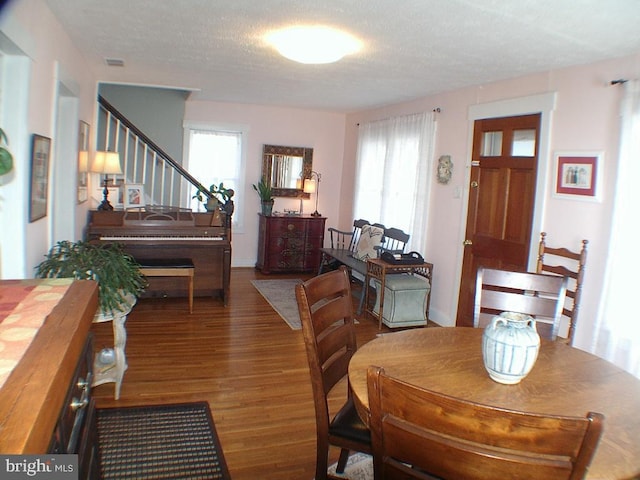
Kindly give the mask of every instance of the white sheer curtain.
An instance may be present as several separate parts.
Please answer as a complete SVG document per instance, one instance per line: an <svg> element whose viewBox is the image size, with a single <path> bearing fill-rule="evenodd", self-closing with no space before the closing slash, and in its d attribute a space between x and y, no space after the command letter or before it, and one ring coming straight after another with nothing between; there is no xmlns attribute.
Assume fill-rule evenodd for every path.
<svg viewBox="0 0 640 480"><path fill-rule="evenodd" d="M640 178L640 81L629 81L624 85L625 94L622 106L622 122L619 163L609 251L603 301L599 312L594 341L593 350L599 355L640 378L640 315L637 300L638 290L636 281L640 270L640 257L637 246L638 236L638 206L640 202L640 190L637 183Z"/></svg>
<svg viewBox="0 0 640 480"><path fill-rule="evenodd" d="M407 251L415 250L425 254L429 190L433 161L433 148L436 126L435 115L429 112L393 118L362 124L359 129L356 180L354 204L354 217L384 224L385 226L399 228L411 235Z"/></svg>

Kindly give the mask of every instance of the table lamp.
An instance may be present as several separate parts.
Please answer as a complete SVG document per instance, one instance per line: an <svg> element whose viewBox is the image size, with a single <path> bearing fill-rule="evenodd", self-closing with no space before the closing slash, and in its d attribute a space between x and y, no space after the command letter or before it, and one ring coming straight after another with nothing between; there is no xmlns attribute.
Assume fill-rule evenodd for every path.
<svg viewBox="0 0 640 480"><path fill-rule="evenodd" d="M322 216L318 211L318 202L319 188L319 184L321 180L321 174L312 170L310 178L304 180L304 193L314 193L315 191L316 197L316 210L310 215L315 216ZM313 179L315 175L316 179Z"/></svg>
<svg viewBox="0 0 640 480"><path fill-rule="evenodd" d="M122 174L120 163L119 152L101 151L97 151L90 171L104 175L104 181L103 200L97 209L105 211L115 210L108 200L108 175L111 174L113 175Z"/></svg>

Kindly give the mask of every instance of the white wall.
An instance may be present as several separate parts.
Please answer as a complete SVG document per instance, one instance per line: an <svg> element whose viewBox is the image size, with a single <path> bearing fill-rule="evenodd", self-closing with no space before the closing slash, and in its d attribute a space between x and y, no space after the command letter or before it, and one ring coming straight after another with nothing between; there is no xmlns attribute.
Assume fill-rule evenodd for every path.
<svg viewBox="0 0 640 480"><path fill-rule="evenodd" d="M309 147L313 148L313 169L322 175L318 208L319 212L328 218L327 225L331 225L337 222L341 199L337 196L342 184L341 173L345 125L345 115L318 111L251 105L195 101L187 101L185 112L185 123L245 126L248 130L248 135L244 192L237 192L234 198L235 203L244 202L244 232L233 231L232 266L254 266L257 258L259 197L251 185L260 181L262 166L262 148L264 144ZM299 199L276 197L274 211L299 208ZM304 201L303 209L306 214L315 210L315 193L310 199Z"/></svg>
<svg viewBox="0 0 640 480"><path fill-rule="evenodd" d="M434 280L430 317L442 325L449 326L455 323L466 215L467 189L470 162L472 122L468 119L470 107L546 93L555 93L556 103L551 118L548 158L540 159L549 166L542 172L545 193L537 200L542 208L539 229L535 230L532 248L536 249L539 231L547 231L549 244L579 249L582 238L590 241L580 318L575 341L576 346L586 349L590 347L590 335L599 305L608 241L613 190L617 168L619 125L618 111L622 88L608 85L610 80L621 78L638 78L640 74L640 53L634 56L523 77L431 96L415 101L347 115L340 224L344 227L352 221L351 197L357 142L356 123L439 108L435 158L445 154L451 155L454 163L453 178L449 185L433 184L426 259L434 263ZM601 174L602 196L598 202L558 198L553 193L553 154L557 151L601 151L605 153ZM462 197L456 198L456 188L463 188Z"/></svg>
<svg viewBox="0 0 640 480"><path fill-rule="evenodd" d="M28 216L31 140L34 133L52 138L50 172L59 171L75 177L77 159L75 154L56 156L56 123L58 116L56 110L59 90L63 84L78 101L70 120L77 131L78 120L84 120L94 127L96 103L96 80L87 67L83 59L44 2L40 0L22 0L5 7L0 18L0 32L4 39L3 44L11 47L12 55L4 74L11 79L15 72L22 71L19 99L12 98L11 109L16 114L2 119L10 137L11 150L14 154L15 171L8 184L0 186L0 220L2 227L0 251L0 278L32 278L35 267L50 248L54 230L53 199L66 199L67 204L57 205L56 209L65 213L66 217L60 218L66 229L75 233L75 240L82 237L89 202L77 206L74 195L56 195L56 185L50 182L48 213L45 218L29 223ZM18 68L26 62L26 69ZM94 132L92 127L91 147Z"/></svg>

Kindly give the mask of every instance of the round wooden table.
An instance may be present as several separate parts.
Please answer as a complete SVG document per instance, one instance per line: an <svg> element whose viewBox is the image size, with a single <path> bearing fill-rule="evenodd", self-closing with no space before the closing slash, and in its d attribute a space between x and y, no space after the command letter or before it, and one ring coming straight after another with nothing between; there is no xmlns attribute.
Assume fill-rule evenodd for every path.
<svg viewBox="0 0 640 480"><path fill-rule="evenodd" d="M587 475L588 479L625 479L640 478L640 380L603 359L562 343L543 340L537 361L529 375L517 385L504 385L491 380L484 367L481 350L482 329L459 327L453 328L436 327L408 330L382 335L361 347L352 358L349 367L349 379L359 414L366 423L368 419L368 406L366 372L369 365L382 366L387 374L419 386L460 398L484 404L511 409L548 414L584 416L590 411L602 413L605 417L603 435Z"/></svg>

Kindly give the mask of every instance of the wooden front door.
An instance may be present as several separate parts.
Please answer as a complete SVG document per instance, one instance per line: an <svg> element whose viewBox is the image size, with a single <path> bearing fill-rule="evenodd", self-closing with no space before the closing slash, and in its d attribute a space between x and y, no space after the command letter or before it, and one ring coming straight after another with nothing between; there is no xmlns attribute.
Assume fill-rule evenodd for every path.
<svg viewBox="0 0 640 480"><path fill-rule="evenodd" d="M457 326L472 326L476 275L479 266L526 271L529 255L535 194L539 137L540 114L521 116L475 120L474 128L471 177L462 273L460 287L457 320Z"/></svg>

